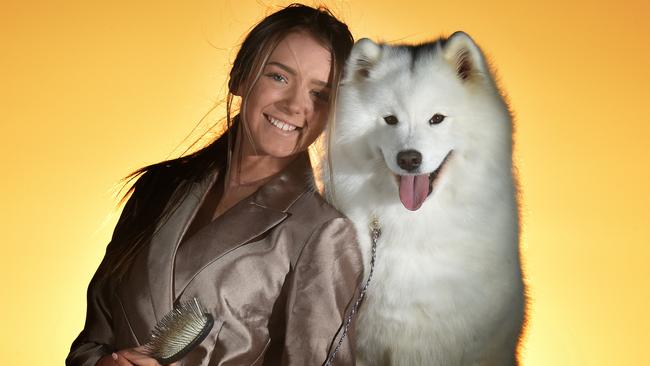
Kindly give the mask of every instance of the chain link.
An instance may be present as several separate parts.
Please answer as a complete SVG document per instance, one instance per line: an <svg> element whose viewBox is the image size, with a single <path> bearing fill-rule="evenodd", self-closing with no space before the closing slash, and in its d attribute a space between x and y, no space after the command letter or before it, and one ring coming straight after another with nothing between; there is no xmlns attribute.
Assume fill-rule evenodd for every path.
<svg viewBox="0 0 650 366"><path fill-rule="evenodd" d="M355 315L358 309L365 297L366 292L369 286L374 270L376 255L376 249L378 240L381 235L381 227L377 218L373 217L370 223L370 231L372 242L370 268L369 275L364 285L361 290L360 295L353 307L346 320L341 337L338 342L335 348L326 361L325 366L331 366L334 360L335 356L339 350L346 336L354 315Z"/></svg>

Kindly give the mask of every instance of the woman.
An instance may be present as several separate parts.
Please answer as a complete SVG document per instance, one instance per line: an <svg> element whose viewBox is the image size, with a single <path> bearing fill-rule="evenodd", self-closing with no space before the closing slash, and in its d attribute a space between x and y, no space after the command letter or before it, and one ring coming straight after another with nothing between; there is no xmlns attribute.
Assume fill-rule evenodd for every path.
<svg viewBox="0 0 650 366"><path fill-rule="evenodd" d="M89 286L86 326L73 343L67 365L157 365L156 361L146 355L141 346L148 341L151 329L175 304L197 297L216 320L209 336L180 362L187 365L321 365L336 346L347 310L352 302L362 273L361 258L351 224L310 189L312 174L306 149L324 129L343 65L354 41L347 27L324 9L315 9L301 5L292 5L265 18L246 36L230 72L227 120L230 128L216 141L192 155L144 167L131 176L140 176L117 224L105 257ZM350 333L336 355L336 364L354 364ZM230 122L232 95L241 97L240 114Z"/></svg>

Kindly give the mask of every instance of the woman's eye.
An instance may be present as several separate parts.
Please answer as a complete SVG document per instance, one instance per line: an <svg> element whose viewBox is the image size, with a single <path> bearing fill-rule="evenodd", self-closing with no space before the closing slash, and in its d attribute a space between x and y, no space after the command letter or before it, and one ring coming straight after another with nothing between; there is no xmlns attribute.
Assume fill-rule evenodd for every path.
<svg viewBox="0 0 650 366"><path fill-rule="evenodd" d="M273 80L279 82L287 83L287 81L285 77L279 74L275 73L271 73L266 75L271 78Z"/></svg>
<svg viewBox="0 0 650 366"><path fill-rule="evenodd" d="M327 101L329 98L329 94L325 92L321 91L312 91L311 94L317 98L319 100L323 101Z"/></svg>

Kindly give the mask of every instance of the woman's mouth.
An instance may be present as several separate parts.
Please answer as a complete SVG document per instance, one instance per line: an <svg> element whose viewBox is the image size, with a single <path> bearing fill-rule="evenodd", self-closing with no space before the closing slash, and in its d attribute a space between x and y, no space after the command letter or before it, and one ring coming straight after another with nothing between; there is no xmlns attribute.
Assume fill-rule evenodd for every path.
<svg viewBox="0 0 650 366"><path fill-rule="evenodd" d="M266 114L264 114L264 116L270 124L283 131L287 131L288 132L293 131L299 128L299 127L273 117Z"/></svg>

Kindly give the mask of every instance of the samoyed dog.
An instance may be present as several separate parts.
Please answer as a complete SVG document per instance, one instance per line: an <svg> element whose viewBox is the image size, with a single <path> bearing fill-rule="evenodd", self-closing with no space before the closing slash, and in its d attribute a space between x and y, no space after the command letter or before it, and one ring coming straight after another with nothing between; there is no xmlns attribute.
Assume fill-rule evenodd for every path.
<svg viewBox="0 0 650 366"><path fill-rule="evenodd" d="M525 298L520 261L517 193L512 160L512 117L480 49L467 34L458 31L448 38L418 45L386 45L363 38L356 43L348 60L337 100L335 123L329 133L327 161L323 161L322 179L327 199L355 223L366 264L365 275L369 275L372 244L368 227L375 218L381 227L373 276L357 320L357 357L359 365L517 366L517 347L524 320Z"/></svg>

